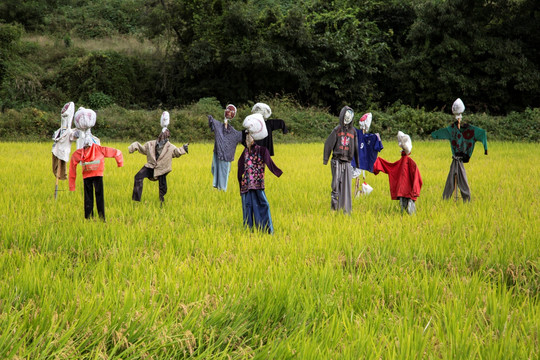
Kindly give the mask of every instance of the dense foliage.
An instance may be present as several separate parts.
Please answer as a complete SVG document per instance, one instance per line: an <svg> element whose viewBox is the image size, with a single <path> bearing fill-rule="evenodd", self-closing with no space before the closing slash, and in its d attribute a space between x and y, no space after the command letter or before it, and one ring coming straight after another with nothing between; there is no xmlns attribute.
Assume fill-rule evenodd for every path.
<svg viewBox="0 0 540 360"><path fill-rule="evenodd" d="M290 132L283 136L280 131L273 132L277 142L323 142L338 123L338 119L326 110L313 107L303 107L289 98L263 98L273 109L273 117L284 119ZM394 140L398 130L406 131L414 140L431 139L430 133L440 128L448 126L453 120L452 116L440 111L427 111L423 108L416 109L400 104L396 104L383 111L373 110L373 121L370 132L379 133L384 140ZM154 139L160 131L159 121L162 110L132 110L113 105L97 111L97 123L92 132L102 139L128 141ZM487 130L489 141L495 140L540 142L540 109L529 109L521 113L513 112L505 116L496 116L485 114L465 114L464 121ZM60 111L44 111L33 108L25 108L20 110L10 109L0 114L0 140L7 141L31 140L36 141L48 141L53 133L60 125ZM210 114L219 120L224 116L222 107L216 98L203 98L197 102L178 109L171 109L171 123L169 127L173 139L180 142L212 142L215 136L209 129L207 115ZM253 104L249 102L238 107L238 116L230 123L237 129L241 128L241 119L248 115ZM356 113L354 123L356 124L363 113Z"/></svg>
<svg viewBox="0 0 540 360"><path fill-rule="evenodd" d="M385 108L396 103L433 110L447 108L457 96L463 98L469 110L503 114L540 106L540 3L535 0L392 0L388 1L316 0L291 1L217 0L209 1L187 0L109 0L89 1L75 0L21 1L5 0L0 6L0 91L2 109L32 105L41 108L56 108L68 99L100 108L113 103L126 108L155 108L162 105L170 108L191 103L205 97L216 97L222 105L227 102L246 103L263 95L290 94L304 105L328 107L334 112L346 103L356 108ZM155 53L129 54L114 50L82 50L79 43L85 39L99 39L113 36L126 36L154 41ZM57 40L53 45L34 45L22 40L23 33L44 33Z"/></svg>

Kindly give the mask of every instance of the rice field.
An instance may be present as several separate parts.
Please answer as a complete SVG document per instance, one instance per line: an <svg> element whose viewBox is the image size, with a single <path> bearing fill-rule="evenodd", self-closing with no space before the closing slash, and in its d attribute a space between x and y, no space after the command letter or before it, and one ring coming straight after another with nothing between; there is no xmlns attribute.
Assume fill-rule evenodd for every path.
<svg viewBox="0 0 540 360"><path fill-rule="evenodd" d="M367 174L367 181L375 190L367 197L354 198L352 216L330 211L330 166L322 165L323 144L276 144L274 161L285 173L278 179L267 170L266 189L275 228L275 235L247 231L242 225L242 210L234 161L226 193L213 189L210 170L213 143L190 144L189 154L173 160L173 170L167 177L169 189L164 208L160 207L157 183L145 180L142 203L131 201L133 178L146 161L145 155L127 153L128 143L102 143L123 150L125 166L117 169L114 159L106 159L104 182L107 223L84 219L82 176L78 167L77 189L69 193L67 181L63 181L56 201L49 143L0 143L0 339L0 359L376 359L538 359L540 355L540 146L536 144L490 142L488 157L478 144L470 163L465 164L472 195L472 203L442 201L442 192L451 161L449 142L413 142L412 157L418 164L424 183L415 216L402 215L397 201L390 200L387 174ZM383 158L392 162L400 158L397 141L384 141Z"/></svg>

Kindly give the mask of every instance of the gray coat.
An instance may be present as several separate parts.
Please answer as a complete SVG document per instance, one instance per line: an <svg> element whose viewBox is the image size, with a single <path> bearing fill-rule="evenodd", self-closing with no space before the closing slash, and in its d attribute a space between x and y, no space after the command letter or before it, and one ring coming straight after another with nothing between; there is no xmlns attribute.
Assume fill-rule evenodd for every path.
<svg viewBox="0 0 540 360"><path fill-rule="evenodd" d="M157 160L155 156L156 139L151 141L147 142L143 145L137 142L131 144L128 149L130 154L138 150L142 154L147 155L147 162L144 166L148 168L154 169L154 177L166 174L172 171L172 158L179 157L187 153L182 146L179 148L169 142L166 143L163 148Z"/></svg>

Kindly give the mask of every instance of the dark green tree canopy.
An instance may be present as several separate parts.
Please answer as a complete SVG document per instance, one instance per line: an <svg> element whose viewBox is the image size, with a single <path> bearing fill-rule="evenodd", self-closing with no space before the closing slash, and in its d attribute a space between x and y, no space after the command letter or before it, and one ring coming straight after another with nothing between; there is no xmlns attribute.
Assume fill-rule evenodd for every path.
<svg viewBox="0 0 540 360"><path fill-rule="evenodd" d="M324 1L320 0L99 0L93 1L71 0L23 1L5 0L0 6L0 41L2 50L0 58L1 91L3 106L22 106L29 103L55 104L65 98L131 107L179 106L206 97L216 97L222 104L249 102L262 95L287 94L303 104L327 107L336 110L346 103L357 109L384 108L397 103L430 109L448 108L457 97L464 99L468 109L502 114L540 106L540 2L533 0L368 0L360 2L349 0ZM160 50L153 55L137 56L111 51L82 51L70 38L97 39L109 36L129 36L154 41ZM67 49L41 49L12 39L14 29L44 33L64 40Z"/></svg>

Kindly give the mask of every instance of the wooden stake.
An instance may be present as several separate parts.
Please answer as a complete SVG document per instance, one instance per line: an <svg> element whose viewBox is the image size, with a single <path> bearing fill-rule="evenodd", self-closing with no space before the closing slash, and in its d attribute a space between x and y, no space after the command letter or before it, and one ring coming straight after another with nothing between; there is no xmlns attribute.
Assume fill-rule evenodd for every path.
<svg viewBox="0 0 540 360"><path fill-rule="evenodd" d="M58 187L60 173L61 167L61 160L57 158L58 159L57 166L56 178L55 191L54 196L55 200L57 199Z"/></svg>

